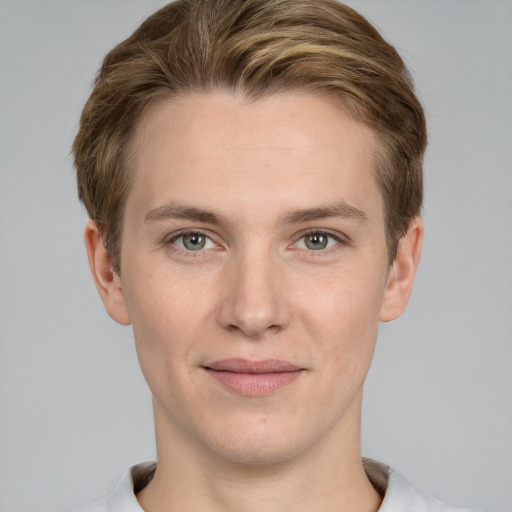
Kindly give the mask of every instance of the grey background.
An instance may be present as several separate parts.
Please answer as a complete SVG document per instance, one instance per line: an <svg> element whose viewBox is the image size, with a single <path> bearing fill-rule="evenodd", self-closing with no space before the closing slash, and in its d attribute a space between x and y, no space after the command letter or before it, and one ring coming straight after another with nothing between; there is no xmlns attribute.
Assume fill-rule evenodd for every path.
<svg viewBox="0 0 512 512"><path fill-rule="evenodd" d="M366 386L363 425L363 454L389 463L421 489L455 503L499 512L512 511L512 200L512 100L512 2L508 0L354 0L349 2L378 26L409 62L428 113L430 144L426 160L426 238L423 257L409 309L401 320L383 325L376 355ZM138 368L130 329L118 326L107 317L90 278L81 235L86 216L77 200L69 150L76 130L79 114L102 56L163 2L154 0L49 1L0 0L0 309L0 512L64 512L105 495L129 465L155 457L150 397Z"/></svg>

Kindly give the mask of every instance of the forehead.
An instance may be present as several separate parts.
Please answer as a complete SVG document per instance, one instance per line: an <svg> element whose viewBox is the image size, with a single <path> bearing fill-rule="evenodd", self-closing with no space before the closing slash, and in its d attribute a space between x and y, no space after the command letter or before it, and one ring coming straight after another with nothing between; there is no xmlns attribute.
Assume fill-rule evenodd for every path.
<svg viewBox="0 0 512 512"><path fill-rule="evenodd" d="M132 146L133 168L134 174L128 202L137 202L139 208L153 208L171 201L194 201L198 207L238 208L242 210L258 200L260 208L271 204L293 209L301 201L314 208L315 202L334 203L340 200L359 202L358 207L365 207L381 200L374 177L376 139L372 130L351 118L329 97L307 94L285 93L250 102L243 98L228 94L212 93L159 101L150 107L138 124Z"/></svg>

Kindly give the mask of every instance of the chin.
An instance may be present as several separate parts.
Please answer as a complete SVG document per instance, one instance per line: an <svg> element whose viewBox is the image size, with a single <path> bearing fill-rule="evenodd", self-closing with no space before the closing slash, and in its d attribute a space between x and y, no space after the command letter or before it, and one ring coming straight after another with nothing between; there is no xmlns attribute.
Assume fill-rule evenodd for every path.
<svg viewBox="0 0 512 512"><path fill-rule="evenodd" d="M232 444L221 446L217 446L213 447L216 454L225 460L231 463L247 466L269 466L282 463L292 459L301 451L300 448L289 445L271 445L264 443L253 442L253 443L242 445Z"/></svg>
<svg viewBox="0 0 512 512"><path fill-rule="evenodd" d="M219 429L217 437L211 429L205 440L209 449L223 459L232 463L254 466L260 466L278 464L292 459L305 450L309 446L308 439L315 436L301 435L294 435L294 429L289 423L283 424L276 422L271 425L269 418L260 419L260 426L255 422L251 425L238 424L238 428L233 428L236 422Z"/></svg>

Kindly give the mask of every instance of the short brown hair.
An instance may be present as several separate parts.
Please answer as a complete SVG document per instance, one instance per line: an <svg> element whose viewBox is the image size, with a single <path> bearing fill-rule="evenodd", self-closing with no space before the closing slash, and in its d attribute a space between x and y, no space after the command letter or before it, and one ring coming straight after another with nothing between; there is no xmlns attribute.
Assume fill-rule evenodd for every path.
<svg viewBox="0 0 512 512"><path fill-rule="evenodd" d="M83 110L79 130L73 145L79 195L91 217L97 224L116 271L120 272L120 247L124 206L130 186L129 143L138 120L151 103L160 98L170 98L191 92L234 91L252 101L284 90L326 93L337 99L352 118L372 128L377 134L379 145L376 161L376 179L381 190L385 207L386 231L390 261L394 259L399 238L406 232L411 219L420 213L423 193L422 163L427 137L423 108L415 95L411 77L397 51L387 43L369 22L352 9L334 0L176 0L154 13L127 39L119 44L106 56L96 79L94 89Z"/></svg>

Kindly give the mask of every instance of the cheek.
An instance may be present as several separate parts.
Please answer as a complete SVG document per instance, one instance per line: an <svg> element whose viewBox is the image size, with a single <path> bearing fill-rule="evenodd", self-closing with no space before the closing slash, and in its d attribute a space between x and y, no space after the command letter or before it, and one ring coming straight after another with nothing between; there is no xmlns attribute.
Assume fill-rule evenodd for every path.
<svg viewBox="0 0 512 512"><path fill-rule="evenodd" d="M204 301L197 299L202 296L190 280L182 280L175 276L171 279L156 273L141 275L126 287L127 306L132 320L133 329L137 352L142 370L149 384L156 379L172 381L178 371L184 371L188 365L182 364L190 358L191 351L201 337L199 331L204 324L205 306Z"/></svg>
<svg viewBox="0 0 512 512"><path fill-rule="evenodd" d="M315 327L345 331L349 329L365 329L377 324L384 288L384 280L372 267L359 270L339 268L320 274L305 276L301 287L295 290L293 296L297 297L297 303L303 316L307 318Z"/></svg>
<svg viewBox="0 0 512 512"><path fill-rule="evenodd" d="M340 269L329 276L316 277L311 286L304 287L302 292L296 294L301 322L299 328L307 333L309 339L314 340L316 352L321 358L319 365L330 367L333 371L340 372L346 377L351 374L358 377L365 374L372 358L378 331L378 320L382 295L380 280L374 274L346 272Z"/></svg>
<svg viewBox="0 0 512 512"><path fill-rule="evenodd" d="M206 306L205 299L211 286L207 275L203 272L197 270L193 272L181 272L169 264L165 253L157 258L147 258L147 261L135 261L132 269L128 269L127 275L131 275L131 280L125 285L125 295L127 304L135 330L139 332L142 337L147 338L146 334L152 333L154 335L167 333L170 337L179 332L183 333L191 331L199 323L202 309Z"/></svg>

